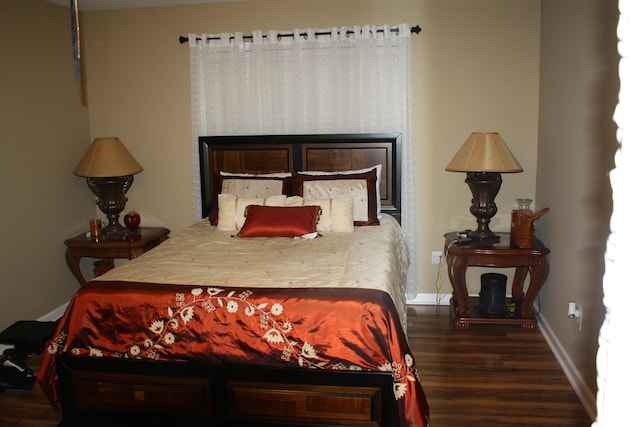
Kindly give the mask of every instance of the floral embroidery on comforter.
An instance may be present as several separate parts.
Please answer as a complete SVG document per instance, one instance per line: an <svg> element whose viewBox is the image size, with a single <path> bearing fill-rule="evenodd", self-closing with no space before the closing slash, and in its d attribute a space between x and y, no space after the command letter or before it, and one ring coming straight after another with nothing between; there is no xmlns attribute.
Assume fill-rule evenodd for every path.
<svg viewBox="0 0 640 427"><path fill-rule="evenodd" d="M187 361L234 365L255 365L277 367L298 367L321 370L361 370L390 372L394 380L394 393L403 425L414 426L427 425L428 408L415 365L396 311L388 294L381 291L361 289L252 289L169 285L123 282L101 282L84 286L71 301L55 335L47 347L38 380L54 405L58 406L55 385L55 355L61 353L84 356Z"/></svg>

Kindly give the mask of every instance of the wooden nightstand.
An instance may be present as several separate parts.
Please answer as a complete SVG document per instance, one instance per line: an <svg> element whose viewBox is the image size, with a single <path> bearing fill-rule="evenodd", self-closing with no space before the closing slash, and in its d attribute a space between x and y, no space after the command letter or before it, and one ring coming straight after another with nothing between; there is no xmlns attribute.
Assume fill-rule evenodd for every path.
<svg viewBox="0 0 640 427"><path fill-rule="evenodd" d="M94 263L94 272L97 276L111 269L114 265L113 260L117 258L132 259L153 248L169 238L170 230L162 227L142 227L133 232L125 229L121 232L105 234L99 238L88 236L84 233L78 235L65 241L66 249L65 257L67 265L80 284L84 285L87 281L82 274L80 267L80 259L84 257L97 258L101 260Z"/></svg>
<svg viewBox="0 0 640 427"><path fill-rule="evenodd" d="M456 232L445 234L445 246L444 253L448 267L449 276L453 289L450 305L456 328L461 329L468 329L472 323L483 324L496 324L503 323L519 325L524 330L536 330L537 324L533 304L546 279L549 267L546 257L550 250L540 241L534 238L533 248L518 248L510 245L510 235L506 233L497 233L500 237L499 241L494 243L468 242L461 244L456 243L459 239ZM512 298L515 304L515 312L501 317L490 317L480 315L477 310L479 303L479 297L469 297L466 282L466 272L468 266L497 267L515 267L515 273L512 286ZM528 273L530 279L526 292L524 292L524 281Z"/></svg>

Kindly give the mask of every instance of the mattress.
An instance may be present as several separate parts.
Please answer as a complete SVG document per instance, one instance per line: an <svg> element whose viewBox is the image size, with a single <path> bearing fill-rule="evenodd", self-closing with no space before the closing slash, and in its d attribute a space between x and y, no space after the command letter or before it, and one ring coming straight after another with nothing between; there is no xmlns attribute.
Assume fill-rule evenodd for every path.
<svg viewBox="0 0 640 427"><path fill-rule="evenodd" d="M405 279L409 261L408 250L399 223L389 215L383 214L379 226L356 227L353 233L324 233L315 239L267 238L236 238L233 232L219 230L206 220L194 224L150 251L92 280L95 281L125 281L170 284L233 287L269 288L347 288L380 290L389 294L404 324L406 317Z"/></svg>

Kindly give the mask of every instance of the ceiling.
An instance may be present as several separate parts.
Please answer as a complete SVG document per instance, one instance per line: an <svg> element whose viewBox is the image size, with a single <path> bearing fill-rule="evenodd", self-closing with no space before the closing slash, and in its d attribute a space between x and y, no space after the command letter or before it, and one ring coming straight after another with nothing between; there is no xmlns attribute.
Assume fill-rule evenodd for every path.
<svg viewBox="0 0 640 427"><path fill-rule="evenodd" d="M91 11L110 10L169 6L196 4L220 2L241 1L243 0L77 0L79 11ZM70 0L45 0L51 3L69 7L70 3Z"/></svg>

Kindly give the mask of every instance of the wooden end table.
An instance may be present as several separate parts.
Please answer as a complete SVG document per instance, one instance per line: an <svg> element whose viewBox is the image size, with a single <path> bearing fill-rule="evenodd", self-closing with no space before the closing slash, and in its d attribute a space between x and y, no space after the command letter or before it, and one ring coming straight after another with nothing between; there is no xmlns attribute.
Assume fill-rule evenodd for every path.
<svg viewBox="0 0 640 427"><path fill-rule="evenodd" d="M98 276L114 267L113 259L120 258L132 259L153 248L169 238L170 230L162 227L142 227L132 232L127 229L121 231L105 234L99 237L93 237L83 233L64 241L67 247L65 257L67 265L82 287L87 281L80 270L80 259L84 257L97 258L101 260L94 262L94 274Z"/></svg>
<svg viewBox="0 0 640 427"><path fill-rule="evenodd" d="M515 324L526 330L536 330L537 324L533 304L546 279L549 269L546 255L551 251L540 241L534 238L533 248L518 248L510 246L510 235L506 233L497 233L501 239L496 243L469 242L459 237L455 231L445 234L444 254L448 267L448 273L453 289L450 307L455 326L459 329L468 329L472 323L481 324ZM515 311L504 316L484 316L479 313L479 297L469 297L466 281L467 266L496 267L516 267L512 287L512 298L515 305ZM524 282L527 274L531 277L525 294L524 290ZM457 241L463 242L458 245Z"/></svg>

